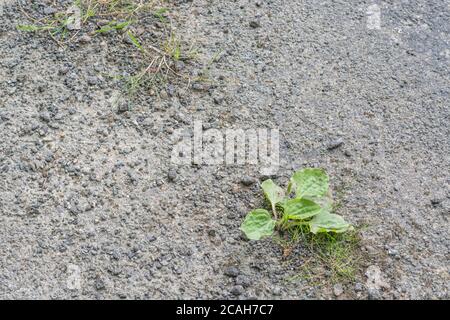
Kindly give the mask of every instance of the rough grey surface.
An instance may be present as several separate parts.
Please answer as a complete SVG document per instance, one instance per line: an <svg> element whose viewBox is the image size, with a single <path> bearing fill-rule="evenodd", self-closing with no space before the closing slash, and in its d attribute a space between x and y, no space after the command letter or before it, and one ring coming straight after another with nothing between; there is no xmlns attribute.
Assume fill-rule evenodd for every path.
<svg viewBox="0 0 450 320"><path fill-rule="evenodd" d="M372 1L318 1L256 0L223 1L212 0L174 1L178 32L199 48L201 61L219 57L210 67L211 87L176 85L160 96L145 95L138 103L112 106L121 86L107 74L127 72L134 58L126 55L128 43L113 35L84 37L64 50L46 36L17 32L15 25L28 22L15 1L1 1L0 66L0 298L152 299L175 298L361 298L449 298L449 222L450 203L449 180L449 7L447 1L381 1L381 29L367 29L367 9ZM262 177L255 166L176 166L170 163L173 130L192 127L194 120L202 120L205 128L280 128L281 167L274 179L284 185L295 168L320 165L330 173L333 188L340 191L343 205L340 213L356 225L368 224L363 234L363 248L371 258L356 285L326 284L314 286L305 281L287 282L301 263L301 251L292 262L283 260L280 248L274 241L250 242L243 239L238 227L247 211L262 204L258 182ZM43 12L53 1L34 1L25 8ZM72 288L70 281L79 272L81 287Z"/></svg>

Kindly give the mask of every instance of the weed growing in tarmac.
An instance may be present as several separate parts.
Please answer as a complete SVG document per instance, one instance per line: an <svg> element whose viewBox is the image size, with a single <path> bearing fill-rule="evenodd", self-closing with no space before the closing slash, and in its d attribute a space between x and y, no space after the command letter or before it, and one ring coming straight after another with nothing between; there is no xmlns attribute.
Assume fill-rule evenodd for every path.
<svg viewBox="0 0 450 320"><path fill-rule="evenodd" d="M360 263L359 254L359 232L341 216L335 213L335 207L329 187L329 178L323 169L307 168L295 172L291 178L286 191L277 185L270 179L263 182L261 186L270 209L256 209L248 213L240 228L250 240L257 240L275 235L274 239L283 247L283 257L289 258L292 252L297 246L301 246L308 254L302 257L303 261L300 273L291 279L301 278L313 281L323 278L326 274L332 282L341 281L352 281L358 272Z"/></svg>
<svg viewBox="0 0 450 320"><path fill-rule="evenodd" d="M261 186L265 196L269 203L271 208L271 213L265 209L257 209L249 212L241 226L241 229L250 240L258 240L264 237L271 236L275 231L275 229L284 230L289 230L297 228L302 228L305 232L314 234L325 233L342 233L353 230L353 227L348 223L339 215L332 213L333 209L333 200L329 188L329 178L323 169L308 168L295 172L291 178L286 192L282 188L278 186L270 179L263 182ZM294 197L289 196L294 192Z"/></svg>

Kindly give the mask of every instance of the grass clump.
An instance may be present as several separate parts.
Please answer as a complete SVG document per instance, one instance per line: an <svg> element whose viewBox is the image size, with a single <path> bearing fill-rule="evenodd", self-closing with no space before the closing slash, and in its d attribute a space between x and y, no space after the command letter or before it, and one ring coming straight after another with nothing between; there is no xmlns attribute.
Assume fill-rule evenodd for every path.
<svg viewBox="0 0 450 320"><path fill-rule="evenodd" d="M39 32L46 31L51 37L53 39L59 43L61 43L60 41L68 38L70 34L71 30L75 29L78 22L76 16L72 15L68 10L63 12L58 12L54 13L51 17L44 18L39 20L33 19L36 24L22 25L18 25L17 28L19 31L30 32Z"/></svg>
<svg viewBox="0 0 450 320"><path fill-rule="evenodd" d="M289 278L290 281L301 280L305 280L319 286L325 278L330 283L346 282L350 283L355 281L359 274L362 264L364 260L360 248L361 242L359 230L355 229L342 234L330 233L310 234L304 226L290 229L285 235L285 239L278 238L278 242L282 245L284 258L297 260L297 264L300 264L297 270L297 274ZM297 248L303 253L301 257L290 255Z"/></svg>
<svg viewBox="0 0 450 320"><path fill-rule="evenodd" d="M132 31L128 30L127 35L131 43L140 53L142 58L143 66L139 71L125 79L127 91L127 95L132 96L142 88L149 88L168 83L170 79L177 79L185 82L189 85L191 80L189 76L180 72L175 67L176 63L180 61L187 61L193 58L192 52L192 48L186 49L181 40L175 36L173 32L160 48L148 43L143 43L139 37L135 35Z"/></svg>
<svg viewBox="0 0 450 320"><path fill-rule="evenodd" d="M34 24L20 25L16 26L18 30L28 32L36 32L47 31L53 39L61 45L71 42L80 31L86 26L89 21L96 18L108 21L110 22L96 30L82 30L85 32L94 34L104 33L115 30L117 31L125 29L138 21L139 14L154 11L154 15L161 21L165 18L164 14L167 12L167 8L158 8L160 1L113 0L74 0L71 6L64 8L55 8L54 12L40 19L34 18L21 7L22 11Z"/></svg>
<svg viewBox="0 0 450 320"><path fill-rule="evenodd" d="M84 17L85 21L91 17L99 16L100 17L121 17L130 18L137 15L139 13L152 10L157 5L157 1L143 1L121 0L77 0L73 2L77 6L84 12Z"/></svg>
<svg viewBox="0 0 450 320"><path fill-rule="evenodd" d="M62 47L76 39L77 35L82 33L94 37L103 34L110 34L124 38L130 44L124 55L132 59L133 64L127 63L127 75L109 75L115 79L121 80L124 85L124 95L133 96L142 89L164 85L175 79L180 79L190 84L190 77L180 72L175 66L177 62L186 61L195 58L196 53L192 46L188 47L174 31L170 18L169 9L163 6L165 1L159 0L150 1L132 0L75 0L69 8L55 8L54 12L40 19L35 19L22 8L24 13L34 24L16 26L18 30L26 32L46 32ZM136 31L141 24L141 20L145 19L147 27L149 17L154 19L152 27L162 31L151 39L147 36L140 39Z"/></svg>

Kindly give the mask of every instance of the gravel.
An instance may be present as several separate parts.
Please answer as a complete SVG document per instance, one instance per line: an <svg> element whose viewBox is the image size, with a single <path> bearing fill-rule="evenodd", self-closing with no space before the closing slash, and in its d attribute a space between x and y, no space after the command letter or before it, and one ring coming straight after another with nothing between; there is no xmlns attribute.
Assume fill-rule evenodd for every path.
<svg viewBox="0 0 450 320"><path fill-rule="evenodd" d="M336 149L340 147L344 144L344 141L341 139L336 139L332 141L328 144L327 148L328 150L332 150Z"/></svg>
<svg viewBox="0 0 450 320"><path fill-rule="evenodd" d="M230 267L228 268L224 271L224 273L225 275L231 277L237 277L239 274L239 270L235 267Z"/></svg>
<svg viewBox="0 0 450 320"><path fill-rule="evenodd" d="M237 285L233 287L230 292L231 292L231 294L235 296L239 296L245 293L245 291L243 287L239 285Z"/></svg>
<svg viewBox="0 0 450 320"><path fill-rule="evenodd" d="M245 186L250 186L256 183L256 179L252 177L248 176L245 176L241 178L241 183Z"/></svg>
<svg viewBox="0 0 450 320"><path fill-rule="evenodd" d="M338 283L333 286L333 292L336 297L337 297L341 296L344 292L344 288L343 288L342 284Z"/></svg>
<svg viewBox="0 0 450 320"><path fill-rule="evenodd" d="M177 178L177 174L176 169L173 169L173 168L169 170L168 173L168 177L169 181L173 181Z"/></svg>

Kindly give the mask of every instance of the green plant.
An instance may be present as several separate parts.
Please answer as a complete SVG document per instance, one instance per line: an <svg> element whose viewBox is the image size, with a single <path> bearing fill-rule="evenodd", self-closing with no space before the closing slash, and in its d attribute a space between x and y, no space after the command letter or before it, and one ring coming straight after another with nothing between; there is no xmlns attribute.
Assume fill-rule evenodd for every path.
<svg viewBox="0 0 450 320"><path fill-rule="evenodd" d="M137 20L136 16L141 12L152 9L154 5L153 3L143 3L142 1L120 0L75 0L71 3L79 10L80 16L80 24L85 24L91 19L97 17L112 18L110 22L98 30L92 32L95 34L104 33L115 30L121 30L128 27ZM47 31L53 39L61 45L64 44L59 41L68 38L72 30L69 26L76 22L75 17L71 11L64 10L39 20L33 18L27 14L27 16L37 24L29 25L18 25L17 29L21 31L30 32L36 32ZM70 42L79 31L74 31L68 42ZM157 11L162 16L165 11Z"/></svg>
<svg viewBox="0 0 450 320"><path fill-rule="evenodd" d="M140 54L132 56L137 63L130 75L113 77L124 82L124 93L130 97L143 90L153 87L165 87L168 81L185 81L189 87L191 80L189 75L181 71L180 65L175 62L193 60L196 53L192 46L187 47L173 31L168 8L159 6L166 1L154 0L145 1L139 0L74 0L70 2L73 6L65 9L55 5L60 11L40 19L35 18L24 10L22 10L29 20L33 21L33 24L16 26L18 30L26 32L47 32L53 40L62 47L76 39L78 34L86 34L97 37L101 34L111 34L113 37L116 33L128 38L130 44L139 50ZM142 19L150 14L162 24L163 32L162 36L158 38L156 42L150 43L144 41L138 37L136 26L142 23ZM102 22L100 29L96 29L99 23L86 23L101 18ZM79 22L75 17L72 10L75 5L80 18ZM76 29L71 25L78 22ZM155 94L152 88L149 93Z"/></svg>
<svg viewBox="0 0 450 320"><path fill-rule="evenodd" d="M164 50L166 54L176 61L180 60L182 51L182 47L181 42L174 33L171 33L171 35L164 45Z"/></svg>
<svg viewBox="0 0 450 320"><path fill-rule="evenodd" d="M333 207L333 202L329 188L329 179L325 171L321 169L311 168L307 168L295 172L291 178L287 188L287 193L270 179L265 181L261 184L265 197L270 204L272 213L265 209L257 209L248 213L241 226L241 229L250 240L258 240L265 237L270 236L274 233L276 228L283 230L288 230L300 228L314 234L323 233L341 233L352 230L354 228L339 215L332 213ZM294 197L291 197L291 193L295 193Z"/></svg>
<svg viewBox="0 0 450 320"><path fill-rule="evenodd" d="M54 37L58 35L63 39L66 38L69 33L69 26L75 22L75 18L67 13L63 12L59 12L54 14L53 18L46 19L38 25L18 25L17 28L20 31L29 32L33 32L48 31L51 37Z"/></svg>
<svg viewBox="0 0 450 320"><path fill-rule="evenodd" d="M167 8L159 8L154 12L154 16L157 18L158 18L161 23L167 23L167 17L166 19L165 14L170 10Z"/></svg>
<svg viewBox="0 0 450 320"><path fill-rule="evenodd" d="M127 34L130 40L133 44L135 46L142 52L146 52L145 51L140 42L133 33L129 30L128 29Z"/></svg>
<svg viewBox="0 0 450 320"><path fill-rule="evenodd" d="M120 30L124 29L129 26L132 22L133 21L116 22L118 21L112 21L98 30L95 31L95 33L103 33L108 32L114 30Z"/></svg>
<svg viewBox="0 0 450 320"><path fill-rule="evenodd" d="M125 17L130 17L134 16L140 12L151 9L154 5L153 1L149 1L145 2L144 1L128 0L76 0L74 5L76 5L85 12L84 16L92 16L99 15L104 16Z"/></svg>

